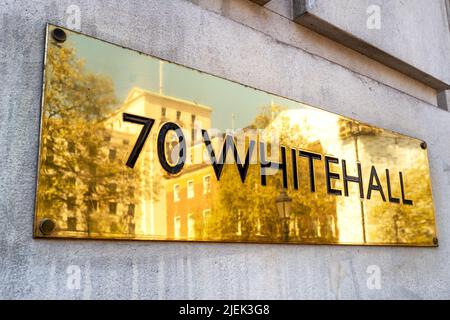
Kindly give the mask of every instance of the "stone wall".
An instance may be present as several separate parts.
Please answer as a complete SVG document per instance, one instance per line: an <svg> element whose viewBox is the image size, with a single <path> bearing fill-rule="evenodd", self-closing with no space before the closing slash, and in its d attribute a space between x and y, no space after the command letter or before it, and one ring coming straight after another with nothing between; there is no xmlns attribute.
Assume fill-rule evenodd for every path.
<svg viewBox="0 0 450 320"><path fill-rule="evenodd" d="M246 0L170 0L108 1L104 0L22 1L2 0L0 4L0 22L2 33L0 40L0 220L0 298L180 298L241 299L362 298L450 298L450 238L448 233L450 204L450 113L438 108L436 90L321 36L291 21L291 0L275 0L263 7ZM385 128L425 140L428 144L440 247L436 249L282 245L215 244L149 242L38 240L32 239L43 63L44 31L47 22L69 27L72 22L69 6L80 8L80 30L87 34L264 90ZM422 1L416 0L406 8L391 1L375 1L390 4L384 27L397 30L373 36L373 43L445 81L449 81L448 28L430 23L444 18L444 0L429 0L424 11ZM369 32L358 28L357 23L365 23L358 6L339 15L333 9L339 1L324 9L324 15L372 41ZM373 264L381 269L381 289L372 291L366 284ZM81 279L79 288L71 283L71 277L79 272ZM415 17L426 15L426 22L404 15L406 9ZM325 7L329 1L318 1Z"/></svg>

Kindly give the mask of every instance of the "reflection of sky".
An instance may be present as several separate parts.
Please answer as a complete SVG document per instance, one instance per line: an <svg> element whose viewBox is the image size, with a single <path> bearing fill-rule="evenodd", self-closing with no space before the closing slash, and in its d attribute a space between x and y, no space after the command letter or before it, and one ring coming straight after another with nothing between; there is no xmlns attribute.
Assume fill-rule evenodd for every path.
<svg viewBox="0 0 450 320"><path fill-rule="evenodd" d="M272 103L288 108L302 108L301 104L216 77L191 69L174 64L165 62L163 66L163 94L171 96L208 106L213 108L212 117L212 127L223 129L231 128L233 113L235 129L244 127L252 123L257 113L261 111L261 107L268 106ZM85 60L86 68L94 73L109 76L113 80L117 97L122 103L132 88L139 87L149 91L159 92L159 59L142 54L84 36L78 35L69 37L70 42L76 49L77 56Z"/></svg>

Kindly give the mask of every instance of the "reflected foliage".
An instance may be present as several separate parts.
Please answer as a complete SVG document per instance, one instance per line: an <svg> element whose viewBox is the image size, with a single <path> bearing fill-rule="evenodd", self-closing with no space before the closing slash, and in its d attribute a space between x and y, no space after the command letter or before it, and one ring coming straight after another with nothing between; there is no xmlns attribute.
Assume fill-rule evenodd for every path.
<svg viewBox="0 0 450 320"><path fill-rule="evenodd" d="M260 169L260 164L251 164L245 184L242 184L235 165L226 165L223 177L215 193L212 228L210 236L228 240L256 241L280 241L283 237L283 220L279 215L276 204L276 199L281 190L281 172L268 177L268 186L261 186ZM288 241L319 242L333 243L338 241L338 232L335 199L330 197L318 201L319 194L310 192L309 187L294 191L290 185L289 195L292 200L289 223L289 232ZM304 138L298 124L292 124L289 118L282 113L283 108L276 106L268 106L263 108L250 127L252 129L264 129L268 135L277 132L280 136L281 145L290 146L301 146L321 152L320 142L308 142ZM298 169L301 174L308 172L308 165L306 161L299 161ZM317 180L324 179L323 170L319 170L316 174ZM288 170L291 170L290 152L287 156ZM279 162L278 158L275 154L272 160ZM276 123L272 120L276 118Z"/></svg>
<svg viewBox="0 0 450 320"><path fill-rule="evenodd" d="M104 76L90 73L86 71L82 60L77 59L73 48L52 45L48 47L47 60L47 79L45 95L46 106L42 126L42 160L40 172L39 206L45 209L46 216L59 222L58 228L76 232L101 233L109 232L116 233L134 233L133 218L134 211L133 206L140 196L140 191L131 189L141 179L138 171L127 170L119 160L123 151L111 147L112 136L103 123L117 102L112 81ZM121 209L120 204L129 204Z"/></svg>

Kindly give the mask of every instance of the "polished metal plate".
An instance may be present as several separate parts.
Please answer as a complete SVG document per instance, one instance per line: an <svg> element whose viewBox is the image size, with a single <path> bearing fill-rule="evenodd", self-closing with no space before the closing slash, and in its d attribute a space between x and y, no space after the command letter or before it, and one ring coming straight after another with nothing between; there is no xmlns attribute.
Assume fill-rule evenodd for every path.
<svg viewBox="0 0 450 320"><path fill-rule="evenodd" d="M420 140L372 126L313 107L96 39L79 33L49 25L47 31L38 181L34 237L191 241L369 245L436 246L437 242L430 176L426 145Z"/></svg>

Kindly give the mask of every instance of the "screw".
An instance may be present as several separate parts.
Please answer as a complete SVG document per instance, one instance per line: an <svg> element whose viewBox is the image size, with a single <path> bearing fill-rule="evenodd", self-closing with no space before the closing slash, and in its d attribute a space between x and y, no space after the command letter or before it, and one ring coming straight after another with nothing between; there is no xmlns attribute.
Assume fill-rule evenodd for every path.
<svg viewBox="0 0 450 320"><path fill-rule="evenodd" d="M438 246L438 238L434 237L433 240L433 244L437 246Z"/></svg>
<svg viewBox="0 0 450 320"><path fill-rule="evenodd" d="M52 233L56 226L54 221L50 219L46 218L44 218L39 224L39 229L43 235L48 235Z"/></svg>
<svg viewBox="0 0 450 320"><path fill-rule="evenodd" d="M427 143L426 142L422 142L420 145L422 149L425 149L423 150L427 149Z"/></svg>
<svg viewBox="0 0 450 320"><path fill-rule="evenodd" d="M55 28L51 33L54 40L60 43L62 43L66 41L67 37L65 31L59 28Z"/></svg>

